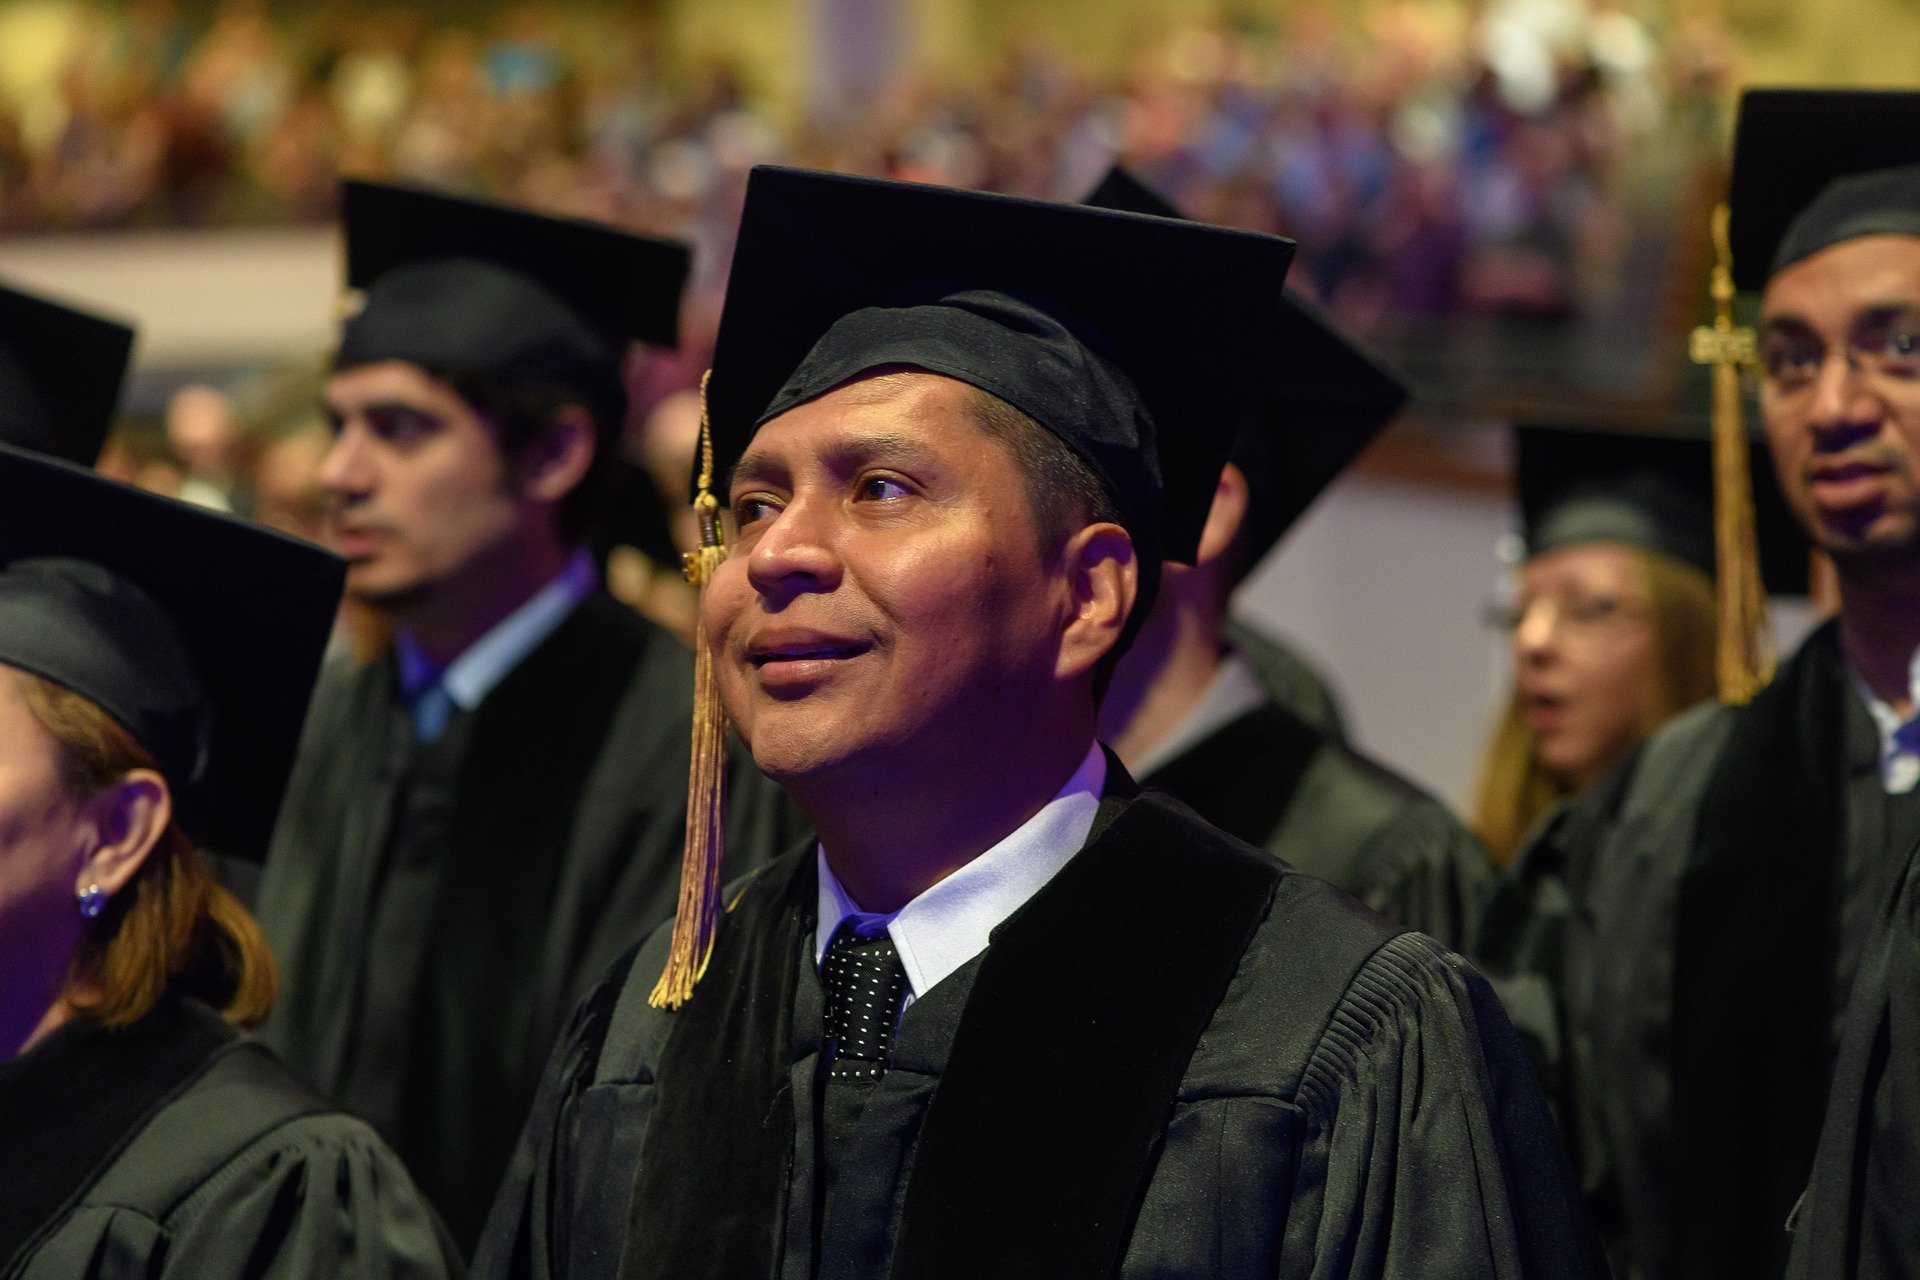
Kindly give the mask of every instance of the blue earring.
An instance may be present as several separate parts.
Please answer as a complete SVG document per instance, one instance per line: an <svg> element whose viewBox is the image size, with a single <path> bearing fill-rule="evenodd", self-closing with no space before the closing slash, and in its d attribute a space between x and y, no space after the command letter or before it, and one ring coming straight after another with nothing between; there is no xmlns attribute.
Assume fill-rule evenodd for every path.
<svg viewBox="0 0 1920 1280"><path fill-rule="evenodd" d="M103 912L109 896L107 892L96 883L92 883L77 895L77 909L82 917L89 920L95 919Z"/></svg>

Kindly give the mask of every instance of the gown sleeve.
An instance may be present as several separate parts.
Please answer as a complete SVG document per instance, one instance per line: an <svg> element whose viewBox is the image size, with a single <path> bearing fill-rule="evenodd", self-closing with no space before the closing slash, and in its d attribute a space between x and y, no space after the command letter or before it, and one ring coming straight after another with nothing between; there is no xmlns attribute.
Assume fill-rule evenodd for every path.
<svg viewBox="0 0 1920 1280"><path fill-rule="evenodd" d="M1378 835L1367 860L1385 865L1378 883L1359 893L1368 906L1395 921L1459 950L1466 948L1472 920L1493 879L1494 867L1482 843L1440 804L1422 796L1408 803L1401 815Z"/></svg>
<svg viewBox="0 0 1920 1280"><path fill-rule="evenodd" d="M595 1248L595 1241L573 1242L568 1238L575 1218L573 1192L578 1163L575 1147L579 1103L595 1077L612 1019L630 973L645 962L629 951L573 1013L557 1041L544 1072L531 1109L474 1254L472 1276L491 1280L550 1280L567 1275L569 1247Z"/></svg>
<svg viewBox="0 0 1920 1280"><path fill-rule="evenodd" d="M1430 938L1406 933L1385 944L1361 969L1329 1023L1304 1073L1299 1099L1307 1122L1279 1274L1321 1280L1350 1277L1493 1278L1606 1276L1605 1265L1572 1172L1510 1024L1484 979Z"/></svg>
<svg viewBox="0 0 1920 1280"><path fill-rule="evenodd" d="M183 1203L163 1225L163 1265L151 1272L165 1280L253 1280L319 1280L350 1276L370 1280L456 1280L465 1273L457 1248L397 1158L361 1120L330 1112L291 1121L253 1143Z"/></svg>

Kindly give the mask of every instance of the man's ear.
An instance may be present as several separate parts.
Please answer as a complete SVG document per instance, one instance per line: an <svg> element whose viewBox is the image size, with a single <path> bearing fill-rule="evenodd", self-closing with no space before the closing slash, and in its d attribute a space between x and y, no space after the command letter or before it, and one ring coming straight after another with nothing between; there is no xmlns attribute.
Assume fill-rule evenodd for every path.
<svg viewBox="0 0 1920 1280"><path fill-rule="evenodd" d="M1069 538L1062 552L1072 596L1073 611L1063 632L1056 668L1057 679L1072 679L1092 670L1118 642L1139 591L1139 565L1130 535L1116 523L1097 523L1082 528Z"/></svg>
<svg viewBox="0 0 1920 1280"><path fill-rule="evenodd" d="M168 829L172 819L170 788L160 774L147 768L130 771L89 798L84 813L93 833L93 848L84 861L75 888L77 894L96 886L109 897L119 893L138 871Z"/></svg>
<svg viewBox="0 0 1920 1280"><path fill-rule="evenodd" d="M1249 504L1249 486L1244 474L1236 465L1230 462L1223 468L1201 536L1196 563L1202 566L1210 565L1230 552L1245 522Z"/></svg>
<svg viewBox="0 0 1920 1280"><path fill-rule="evenodd" d="M539 438L522 451L518 464L522 494L528 499L551 504L558 503L579 486L592 466L598 443L592 417L582 406L568 405L555 414Z"/></svg>

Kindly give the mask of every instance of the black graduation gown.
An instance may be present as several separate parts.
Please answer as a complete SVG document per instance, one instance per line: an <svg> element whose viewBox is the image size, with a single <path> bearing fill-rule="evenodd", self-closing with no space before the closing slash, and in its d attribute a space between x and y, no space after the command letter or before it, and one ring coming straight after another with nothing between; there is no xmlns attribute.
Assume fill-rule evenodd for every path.
<svg viewBox="0 0 1920 1280"><path fill-rule="evenodd" d="M82 1018L64 1026L0 1069L0 1271L7 1280L336 1280L442 1280L462 1272L454 1245L393 1154L363 1122L337 1112L295 1079L265 1049L229 1028L207 1008L183 997L167 996L143 1020L112 1032Z"/></svg>
<svg viewBox="0 0 1920 1280"><path fill-rule="evenodd" d="M1841 1276L1872 1280L1909 1280L1920 1275L1920 1215L1915 1212L1916 1189L1920 1189L1920 858L1910 849L1904 877L1887 908L1884 930L1855 982L1812 1177L1794 1222L1788 1273L1791 1280L1825 1280Z"/></svg>
<svg viewBox="0 0 1920 1280"><path fill-rule="evenodd" d="M1162 765L1142 781L1175 795L1212 824L1283 859L1297 869L1330 882L1387 917L1458 949L1466 947L1469 925L1489 890L1495 868L1481 843L1444 804L1301 717L1291 707L1300 690L1286 679L1290 665L1274 661L1275 642L1234 624L1227 639L1258 673L1269 700Z"/></svg>
<svg viewBox="0 0 1920 1280"><path fill-rule="evenodd" d="M670 636L603 594L594 594L502 679L471 714L458 713L436 744L416 746L391 657L333 666L323 675L260 889L260 919L281 963L282 997L260 1036L321 1091L368 1120L393 1144L464 1247L472 1245L509 1156L550 1046L569 1012L607 966L674 910L683 833L693 660ZM762 863L791 839L777 791L749 770L738 772L734 798L735 870Z"/></svg>
<svg viewBox="0 0 1920 1280"><path fill-rule="evenodd" d="M1229 618L1222 626L1222 639L1249 662L1273 702L1316 730L1338 741L1346 741L1347 733L1338 697L1324 675L1304 656L1285 641L1242 619Z"/></svg>
<svg viewBox="0 0 1920 1280"><path fill-rule="evenodd" d="M904 1011L890 1069L868 1100L842 1153L832 1202L815 1212L815 1088L823 998L812 961L816 859L804 846L749 881L725 918L714 960L691 1002L672 1015L645 1005L667 942L658 934L583 1005L555 1055L474 1265L483 1277L916 1280L921 1277L1561 1277L1602 1275L1596 1246L1550 1120L1496 1001L1477 975L1427 937L1401 931L1331 888L1219 833L1158 792L1138 793L1113 761L1110 785L1088 846L995 933L989 949Z"/></svg>
<svg viewBox="0 0 1920 1280"><path fill-rule="evenodd" d="M1836 623L1817 630L1763 692L1744 708L1709 704L1674 719L1603 782L1549 816L1488 908L1477 958L1496 973L1510 1012L1533 1043L1618 1272L1658 1277L1776 1277L1785 1270L1788 1219L1809 1175L1833 1068L1836 1028L1859 962L1880 945L1878 919L1913 833L1916 805L1885 796L1878 777L1874 733L1847 675Z"/></svg>

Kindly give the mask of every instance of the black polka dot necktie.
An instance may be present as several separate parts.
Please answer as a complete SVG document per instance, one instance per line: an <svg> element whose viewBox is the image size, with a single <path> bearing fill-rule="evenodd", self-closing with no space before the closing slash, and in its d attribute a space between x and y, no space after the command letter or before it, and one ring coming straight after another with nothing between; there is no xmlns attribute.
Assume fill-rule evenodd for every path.
<svg viewBox="0 0 1920 1280"><path fill-rule="evenodd" d="M884 931L868 938L857 935L851 921L843 923L831 940L820 970L826 998L826 1042L832 1057L831 1080L876 1082L887 1070L895 1028L909 986L894 943Z"/></svg>

